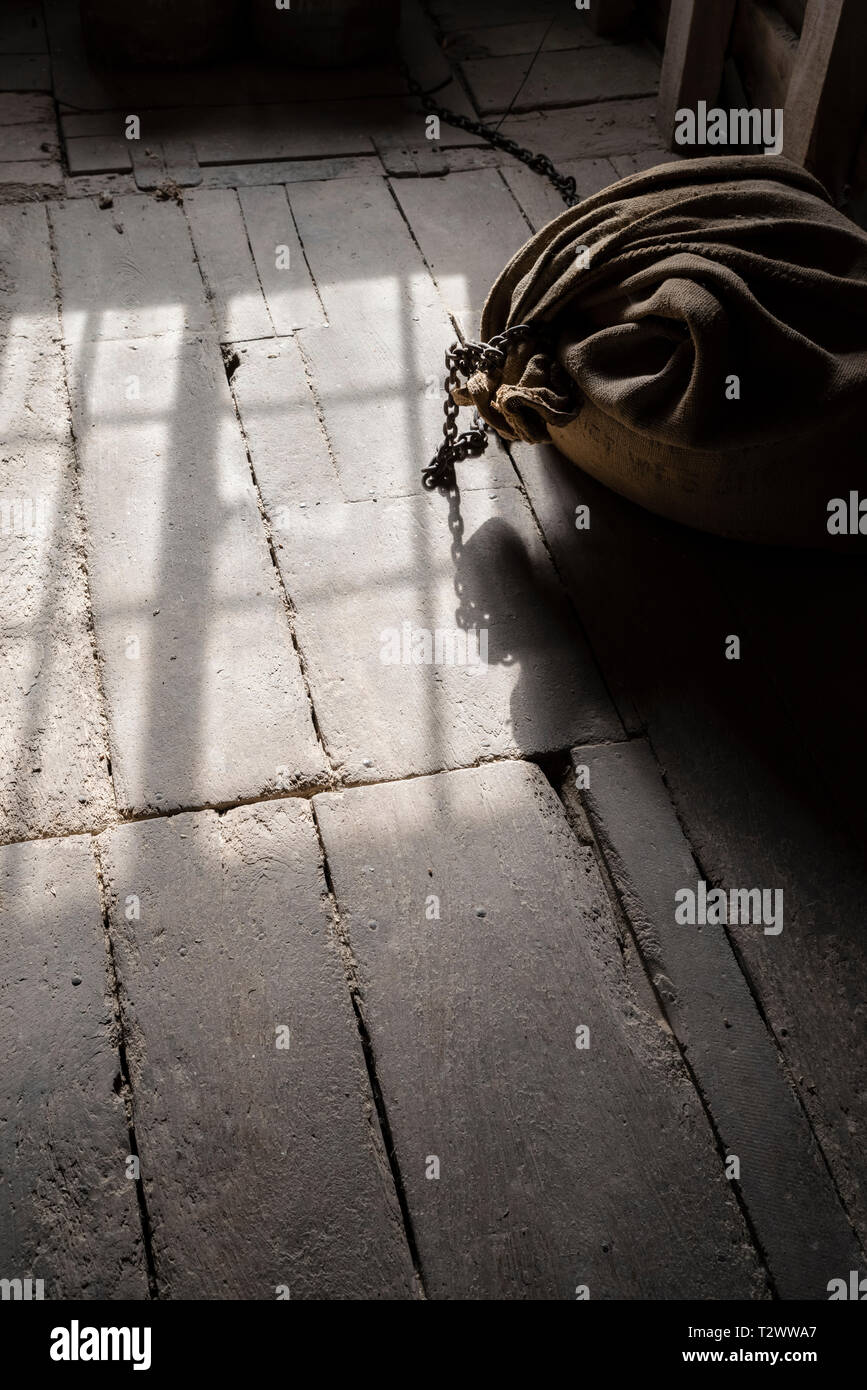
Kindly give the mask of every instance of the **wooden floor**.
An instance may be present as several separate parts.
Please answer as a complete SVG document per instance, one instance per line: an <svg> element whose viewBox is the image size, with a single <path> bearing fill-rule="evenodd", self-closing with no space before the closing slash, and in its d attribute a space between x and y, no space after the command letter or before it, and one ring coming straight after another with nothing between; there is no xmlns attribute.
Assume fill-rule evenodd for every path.
<svg viewBox="0 0 867 1390"><path fill-rule="evenodd" d="M89 67L72 3L16 0L0 18L0 482L3 615L0 672L0 1278L43 1278L47 1298L826 1299L828 1282L863 1266L867 1224L867 979L862 638L867 579L853 559L748 548L670 526L612 495L549 449L500 446L460 466L458 501L424 492L419 478L441 431L442 354L459 329L469 336L499 268L562 204L548 183L474 136L446 125L433 141L393 67L317 77L238 65L215 72L107 78ZM641 38L603 42L573 7L548 0L405 0L404 53L417 77L455 111L483 114L575 176L582 195L666 159L653 124L659 57ZM674 895L699 886L782 891L783 928L678 924ZM590 530L573 526L578 505L590 506ZM740 636L741 661L725 660L730 635Z"/></svg>

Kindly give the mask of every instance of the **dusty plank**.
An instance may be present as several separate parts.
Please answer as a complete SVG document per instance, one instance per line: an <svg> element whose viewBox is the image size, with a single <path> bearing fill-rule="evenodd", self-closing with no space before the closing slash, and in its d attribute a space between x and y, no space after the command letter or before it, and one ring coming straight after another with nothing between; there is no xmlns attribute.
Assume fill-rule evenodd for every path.
<svg viewBox="0 0 867 1390"><path fill-rule="evenodd" d="M9 163L0 161L0 200L7 203L40 200L57 197L63 190L63 174L59 161L41 160Z"/></svg>
<svg viewBox="0 0 867 1390"><path fill-rule="evenodd" d="M183 211L173 203L161 203L147 196L117 197L111 209L100 209L94 201L84 199L58 205L50 211L56 236L63 305L64 331L68 342L142 336L183 329L211 330L211 318Z"/></svg>
<svg viewBox="0 0 867 1390"><path fill-rule="evenodd" d="M199 186L202 182L202 174L196 158L194 148L190 142L182 139L176 139L169 136L163 140L163 157L169 182L183 188Z"/></svg>
<svg viewBox="0 0 867 1390"><path fill-rule="evenodd" d="M285 510L299 503L333 502L344 500L297 342L293 339L242 344L238 350L239 364L230 381L266 514L273 526L282 526Z"/></svg>
<svg viewBox="0 0 867 1390"><path fill-rule="evenodd" d="M581 1284L596 1298L750 1297L762 1290L756 1264L701 1109L668 1038L640 1009L628 986L609 905L590 849L577 845L559 802L537 767L510 763L316 797L315 802L343 924L357 965L360 994L413 1221L427 1292L432 1297L574 1299ZM589 1029L589 1048L576 1048L576 1028Z"/></svg>
<svg viewBox="0 0 867 1390"><path fill-rule="evenodd" d="M0 127L15 124L41 125L54 124L54 107L50 96L35 93L3 92L0 95Z"/></svg>
<svg viewBox="0 0 867 1390"><path fill-rule="evenodd" d="M649 50L636 44L586 48L577 53L571 50L544 52L533 60L532 55L512 55L465 61L461 66L481 115L507 111L524 112L551 107L579 105L619 98L635 98L655 93L659 82L658 62Z"/></svg>
<svg viewBox="0 0 867 1390"><path fill-rule="evenodd" d="M293 509L274 533L279 564L296 609L296 626L323 737L336 766L352 781L370 781L468 765L477 759L551 751L568 746L574 730L581 742L616 736L620 727L559 587L524 500L515 488L503 488L492 494L466 492L452 521L442 498L429 496Z"/></svg>
<svg viewBox="0 0 867 1390"><path fill-rule="evenodd" d="M274 1299L282 1285L296 1298L364 1299L412 1297L413 1275L395 1196L378 1133L359 1040L338 950L331 935L328 902L311 812L304 802L282 801L216 814L185 815L119 828L100 838L135 1103L137 1132L161 1293L174 1298ZM138 921L124 908L132 893L141 905Z"/></svg>
<svg viewBox="0 0 867 1390"><path fill-rule="evenodd" d="M324 413L344 493L349 499L421 492L420 470L430 459L442 435L443 353L456 336L405 222L384 180L341 180L336 182L296 184L288 189L289 200L309 264L331 327L298 333ZM514 478L506 457L492 448L484 458L461 471L470 487L509 482Z"/></svg>
<svg viewBox="0 0 867 1390"><path fill-rule="evenodd" d="M861 850L865 816L856 788L864 760L861 735L845 739L857 726L858 650L843 634L856 630L865 590L854 566L813 565L816 593L805 603L810 571L801 555L784 564L756 547L739 546L660 521L613 495L550 450L518 449L515 456L535 509L625 722L648 733L682 824L708 880L735 886L781 887L786 899L783 947L751 929L732 928L742 957L862 1243L867 1239L867 1185L858 1137L867 1121L867 1050L859 1021L867 988L867 953L860 924L867 881ZM829 655L829 679L810 678L803 692L803 650ZM590 506L591 528L577 536L571 521L577 503ZM724 660L726 635L741 635L741 661ZM804 578L785 585L803 563ZM732 570L744 570L734 585Z"/></svg>
<svg viewBox="0 0 867 1390"><path fill-rule="evenodd" d="M676 112L683 108L695 108L700 99L712 104L717 96L722 78L724 62L737 0L723 0L710 6L699 0L672 0L659 88L657 115L658 128L662 140L673 148Z"/></svg>
<svg viewBox="0 0 867 1390"><path fill-rule="evenodd" d="M381 173L381 162L373 156L356 156L341 159L272 161L260 163L211 166L202 170L202 185L207 188L238 187L253 187L278 183L345 178L375 177Z"/></svg>
<svg viewBox="0 0 867 1390"><path fill-rule="evenodd" d="M135 195L136 187L132 174L107 173L91 175L85 174L74 177L67 177L64 181L64 197L77 199L99 197L106 194L111 197Z"/></svg>
<svg viewBox="0 0 867 1390"><path fill-rule="evenodd" d="M536 113L511 115L502 122L501 130L523 146L545 154L556 162L566 159L579 159L609 157L615 154L628 154L659 143L659 136L655 126L654 103L651 99L639 98L564 110L549 110Z"/></svg>
<svg viewBox="0 0 867 1390"><path fill-rule="evenodd" d="M517 54L535 54L540 48L544 52L566 49L572 50L603 43L603 39L596 35L580 11L574 10L568 17L554 22L537 19L516 23L464 28L446 38L443 45L445 51L454 61Z"/></svg>
<svg viewBox="0 0 867 1390"><path fill-rule="evenodd" d="M362 123L361 128L369 130L375 145L380 150L393 146L411 145L426 138L426 117L413 97L400 101L359 104L357 118ZM462 85L455 80L437 91L437 101L452 112L474 118L477 114ZM445 145L456 146L478 143L480 137L459 127L443 124L441 137Z"/></svg>
<svg viewBox="0 0 867 1390"><path fill-rule="evenodd" d="M35 207L11 207L0 213L0 281L3 291L0 297L0 333L4 337L56 338L59 334L55 294L52 277L48 222L44 209Z"/></svg>
<svg viewBox="0 0 867 1390"><path fill-rule="evenodd" d="M129 142L119 135L109 135L82 136L65 139L65 148L70 175L76 175L100 172L129 172L132 168Z"/></svg>
<svg viewBox="0 0 867 1390"><path fill-rule="evenodd" d="M170 110L156 119L157 128L167 126L194 143L199 165L262 161L303 157L318 157L373 153L373 145L358 107L372 115L383 110L383 103L321 102L251 108L240 106L194 112Z"/></svg>
<svg viewBox="0 0 867 1390"><path fill-rule="evenodd" d="M388 174L403 177L428 176L432 174L444 175L451 172L463 172L468 170L495 167L512 162L507 154L487 144L451 148L433 140L422 143L403 147L397 146L383 149L380 153L381 165Z"/></svg>
<svg viewBox="0 0 867 1390"><path fill-rule="evenodd" d="M32 123L17 123L5 126L0 144L0 162L43 160L49 159L58 153L58 140L56 127L53 122L34 122Z"/></svg>
<svg viewBox="0 0 867 1390"><path fill-rule="evenodd" d="M200 166L336 157L371 156L377 146L407 145L426 139L425 115L410 97L355 101L317 102L259 106L220 106L203 109L186 107L146 111L142 117L141 141L160 141L168 135L192 143ZM65 138L123 133L126 110L99 110L64 114L60 124ZM473 109L463 90L454 83L438 92L438 99L457 112L472 116ZM444 127L443 142L453 146L478 143L478 137L456 128Z"/></svg>
<svg viewBox="0 0 867 1390"><path fill-rule="evenodd" d="M533 229L537 230L565 210L565 205L560 195L548 181L527 168L511 161L501 169L503 175ZM583 199L615 182L618 175L613 160L601 159L566 160L558 165L560 172L575 178L577 195Z"/></svg>
<svg viewBox="0 0 867 1390"><path fill-rule="evenodd" d="M291 214L284 186L240 188L238 195L258 277L274 329L278 335L286 335L299 328L324 326L326 321L322 306L315 291Z"/></svg>
<svg viewBox="0 0 867 1390"><path fill-rule="evenodd" d="M5 1278L43 1279L45 1299L144 1299L148 1293L135 1184L126 1177L129 1137L122 1098L112 1012L107 999L107 961L96 868L90 844L83 837L63 840L43 840L0 848L0 978L0 1047L4 1059L0 1084L0 1159L5 1197L0 1205L0 1258Z"/></svg>
<svg viewBox="0 0 867 1390"><path fill-rule="evenodd" d="M0 591L0 706L0 841L73 833L102 827L113 810L114 800L107 768L107 745L89 629L90 616L82 563L82 527L76 511L73 453L63 366L55 322L55 337L11 337L0 343Z"/></svg>
<svg viewBox="0 0 867 1390"><path fill-rule="evenodd" d="M213 307L220 342L233 342L274 336L274 330L261 289L237 195L233 190L203 190L190 191L185 197L184 204L199 264Z"/></svg>
<svg viewBox="0 0 867 1390"><path fill-rule="evenodd" d="M162 141L151 138L145 143L136 139L128 142L130 156L136 185L139 190L150 192L158 188L166 181L167 175L163 154Z"/></svg>
<svg viewBox="0 0 867 1390"><path fill-rule="evenodd" d="M401 180L394 183L394 191L437 284L445 307L458 321L465 336L477 340L482 307L499 272L529 238L532 231L497 170L480 170L454 174L444 179Z"/></svg>
<svg viewBox="0 0 867 1390"><path fill-rule="evenodd" d="M289 790L321 779L322 763L278 585L265 540L253 484L218 347L214 341L168 334L158 338L78 344L69 356L74 420L80 458L94 621L108 711L113 773L120 807L136 812L232 803L278 789Z"/></svg>
<svg viewBox="0 0 867 1390"><path fill-rule="evenodd" d="M740 1158L739 1188L762 1247L779 1295L787 1299L825 1299L829 1279L859 1263L862 1255L805 1116L779 1064L779 1054L757 1008L723 927L679 925L675 920L676 892L687 887L696 893L701 877L662 782L659 769L645 741L635 740L623 746L579 750L576 756L589 770L589 787L583 795L597 834L671 1024L686 1053L727 1152ZM769 955L786 953L785 920L781 932L767 948ZM762 923L742 927L740 934L763 935Z"/></svg>

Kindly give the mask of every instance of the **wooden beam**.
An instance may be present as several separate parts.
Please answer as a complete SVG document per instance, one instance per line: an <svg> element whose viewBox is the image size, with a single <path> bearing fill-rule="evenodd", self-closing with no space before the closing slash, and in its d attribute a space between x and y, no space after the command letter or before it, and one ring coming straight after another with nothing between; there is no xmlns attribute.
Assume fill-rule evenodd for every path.
<svg viewBox="0 0 867 1390"><path fill-rule="evenodd" d="M714 0L713 5L704 0L672 0L660 84L657 112L657 122L660 136L669 148L674 148L674 133L677 110L684 108L695 108L699 99L713 104L719 92L726 52L733 20L736 0Z"/></svg>
<svg viewBox="0 0 867 1390"><path fill-rule="evenodd" d="M813 170L836 199L841 196L849 178L867 108L867 87L864 82L864 66L867 61L867 9L862 0L808 0L800 44L789 87L784 118L784 152L789 158Z"/></svg>

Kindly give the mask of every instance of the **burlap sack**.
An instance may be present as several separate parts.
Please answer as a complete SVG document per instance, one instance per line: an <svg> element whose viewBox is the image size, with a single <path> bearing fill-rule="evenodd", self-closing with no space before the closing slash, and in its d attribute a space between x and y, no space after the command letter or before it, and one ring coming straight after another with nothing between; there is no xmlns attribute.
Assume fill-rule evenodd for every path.
<svg viewBox="0 0 867 1390"><path fill-rule="evenodd" d="M782 157L739 156L683 161L631 176L566 211L531 239L505 268L488 296L480 330L484 341L519 322L539 326L539 337L510 348L503 372L475 374L455 399L474 406L506 440L553 441L576 464L623 495L664 516L729 537L809 545L848 544L828 530L830 499L867 494L867 236L830 205L820 183Z"/></svg>

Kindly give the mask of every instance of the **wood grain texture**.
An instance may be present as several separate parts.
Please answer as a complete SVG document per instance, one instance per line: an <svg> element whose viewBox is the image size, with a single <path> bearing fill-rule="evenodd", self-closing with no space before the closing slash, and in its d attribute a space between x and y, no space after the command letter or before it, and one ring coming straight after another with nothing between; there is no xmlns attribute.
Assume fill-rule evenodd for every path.
<svg viewBox="0 0 867 1390"><path fill-rule="evenodd" d="M443 180L421 179L395 181L394 191L435 280L447 311L457 319L466 338L478 340L481 312L489 292L501 269L530 238L531 230L498 170L488 169L454 174Z"/></svg>
<svg viewBox="0 0 867 1390"><path fill-rule="evenodd" d="M833 197L842 196L855 160L867 108L867 92L862 78L867 57L867 13L863 6L842 0L808 0L799 48L790 81L785 109L784 155L807 166L825 183Z"/></svg>
<svg viewBox="0 0 867 1390"><path fill-rule="evenodd" d="M57 129L54 123L37 122L35 123L15 123L4 126L0 146L0 161L47 160L58 153Z"/></svg>
<svg viewBox="0 0 867 1390"><path fill-rule="evenodd" d="M100 209L95 201L83 199L52 206L51 216L56 235L58 263L64 307L64 328L67 342L144 336L180 330L211 331L211 317L184 214L174 203L160 202L143 195L117 198L110 209Z"/></svg>
<svg viewBox="0 0 867 1390"><path fill-rule="evenodd" d="M298 345L294 337L240 345L238 366L233 375L231 384L265 512L272 526L279 528L285 523L286 510L300 503L334 502L344 500Z"/></svg>
<svg viewBox="0 0 867 1390"><path fill-rule="evenodd" d="M221 342L237 342L274 336L274 331L251 251L237 193L232 190L199 189L186 194L184 204L200 269L212 303L218 336Z"/></svg>
<svg viewBox="0 0 867 1390"><path fill-rule="evenodd" d="M276 335L287 335L300 328L325 326L326 318L315 291L291 214L284 186L240 188L238 195L259 281Z"/></svg>
<svg viewBox="0 0 867 1390"><path fill-rule="evenodd" d="M64 368L56 320L45 314L46 333L0 339L4 389L0 398L0 657L0 841L85 832L102 827L114 811L103 712L91 642L87 585L81 562L83 531L76 504L75 457L69 422ZM8 228L18 235L36 235L35 218L0 213L0 229Z"/></svg>
<svg viewBox="0 0 867 1390"><path fill-rule="evenodd" d="M421 493L421 469L430 459L442 435L441 383L445 350L456 336L420 253L385 180L344 180L291 185L287 191L304 250L328 317L328 328L301 330L298 336L323 412L344 494L353 499ZM512 468L503 454L491 449L486 457L468 464L461 472L470 487L512 481Z"/></svg>
<svg viewBox="0 0 867 1390"><path fill-rule="evenodd" d="M856 1266L863 1257L799 1102L782 1070L775 1043L762 1020L723 927L679 925L675 920L676 891L696 887L702 877L680 828L652 754L644 741L634 740L625 745L576 750L575 759L589 768L589 787L583 796L649 970L726 1149L740 1160L739 1189L768 1262L779 1296L785 1299L826 1299L828 1282L839 1271ZM769 960L788 952L784 923L781 935L764 948ZM741 927L738 937L764 934L760 925Z"/></svg>
<svg viewBox="0 0 867 1390"><path fill-rule="evenodd" d="M462 63L462 70L482 116L507 111L523 112L553 107L576 106L618 98L635 98L656 93L659 81L658 62L648 49L636 44L590 47L578 51L542 52L539 56L513 55L469 60Z"/></svg>
<svg viewBox="0 0 867 1390"><path fill-rule="evenodd" d="M74 837L63 840L42 840L0 848L0 1050L4 1059L0 1087L0 1165L3 1176L3 1200L0 1204L0 1263L4 1278L43 1278L45 1299L145 1299L148 1291L135 1184L125 1176L130 1144L124 1108L112 1010L108 998L107 958L95 860L87 838Z"/></svg>
<svg viewBox="0 0 867 1390"><path fill-rule="evenodd" d="M364 1299L412 1297L413 1275L388 1165L383 1153L346 981L335 941L312 817L308 806L292 799L215 814L184 815L116 829L99 840L107 882L144 1184L147 1195L160 1294L175 1298L275 1299L279 1286L287 1286L290 1298ZM140 902L140 917L131 921L126 905L131 894Z"/></svg>
<svg viewBox="0 0 867 1390"><path fill-rule="evenodd" d="M708 881L729 886L780 887L786 904L782 948L752 928L733 928L737 946L862 1244L867 1240L867 1184L858 1136L866 1124L867 1054L861 1022L867 987L867 957L861 925L867 882L861 851L866 817L858 789L867 773L863 740L857 732L858 649L846 640L864 603L864 578L850 556L781 559L782 551L723 542L659 520L609 492L551 449L515 447L514 455L561 575L569 590L626 727L647 733L684 830ZM578 504L590 507L591 527L578 537L571 522ZM742 636L742 659L727 662L723 648L728 633ZM815 673L804 682L802 651L814 652Z"/></svg>
<svg viewBox="0 0 867 1390"><path fill-rule="evenodd" d="M588 1285L590 1298L749 1297L762 1291L756 1263L698 1102L668 1039L641 1011L628 987L608 902L590 849L578 846L556 797L536 767L514 761L315 798L342 921L356 962L362 1004L420 1252L422 1272L429 1298L574 1299L577 1285ZM589 1028L589 1048L576 1048L576 1028Z"/></svg>
<svg viewBox="0 0 867 1390"><path fill-rule="evenodd" d="M160 337L78 344L68 355L74 421L79 450L95 630L108 713L114 781L120 806L140 812L228 804L274 791L319 784L324 770L277 577L271 562L254 486L219 350L214 340L166 334Z"/></svg>
<svg viewBox="0 0 867 1390"><path fill-rule="evenodd" d="M564 159L594 158L633 153L648 146L658 146L660 138L656 128L655 101L650 98L599 103L569 110L549 110L536 113L511 115L502 122L501 130L526 148L544 153L556 163Z"/></svg>
<svg viewBox="0 0 867 1390"><path fill-rule="evenodd" d="M532 228L536 231L565 210L565 204L553 185L528 168L511 162L501 170L503 177L520 205ZM618 174L613 160L603 159L568 160L557 165L561 172L575 178L577 195L581 198L585 198L617 181Z"/></svg>
<svg viewBox="0 0 867 1390"><path fill-rule="evenodd" d="M520 493L505 487L492 492L464 491L453 534L445 506L431 506L429 496L293 509L278 533L277 559L296 608L297 630L323 737L336 766L350 781L371 781L463 766L481 759L553 751L571 744L618 736L619 725ZM430 655L391 657L384 633L403 630L428 632ZM434 635L438 631L452 639L437 658ZM460 645L466 627L481 632Z"/></svg>
<svg viewBox="0 0 867 1390"><path fill-rule="evenodd" d="M734 15L736 0L717 0L709 6L702 0L672 0L659 88L657 120L660 137L673 148L676 111L682 108L695 108L700 99L712 104L717 96L722 78L724 61Z"/></svg>

